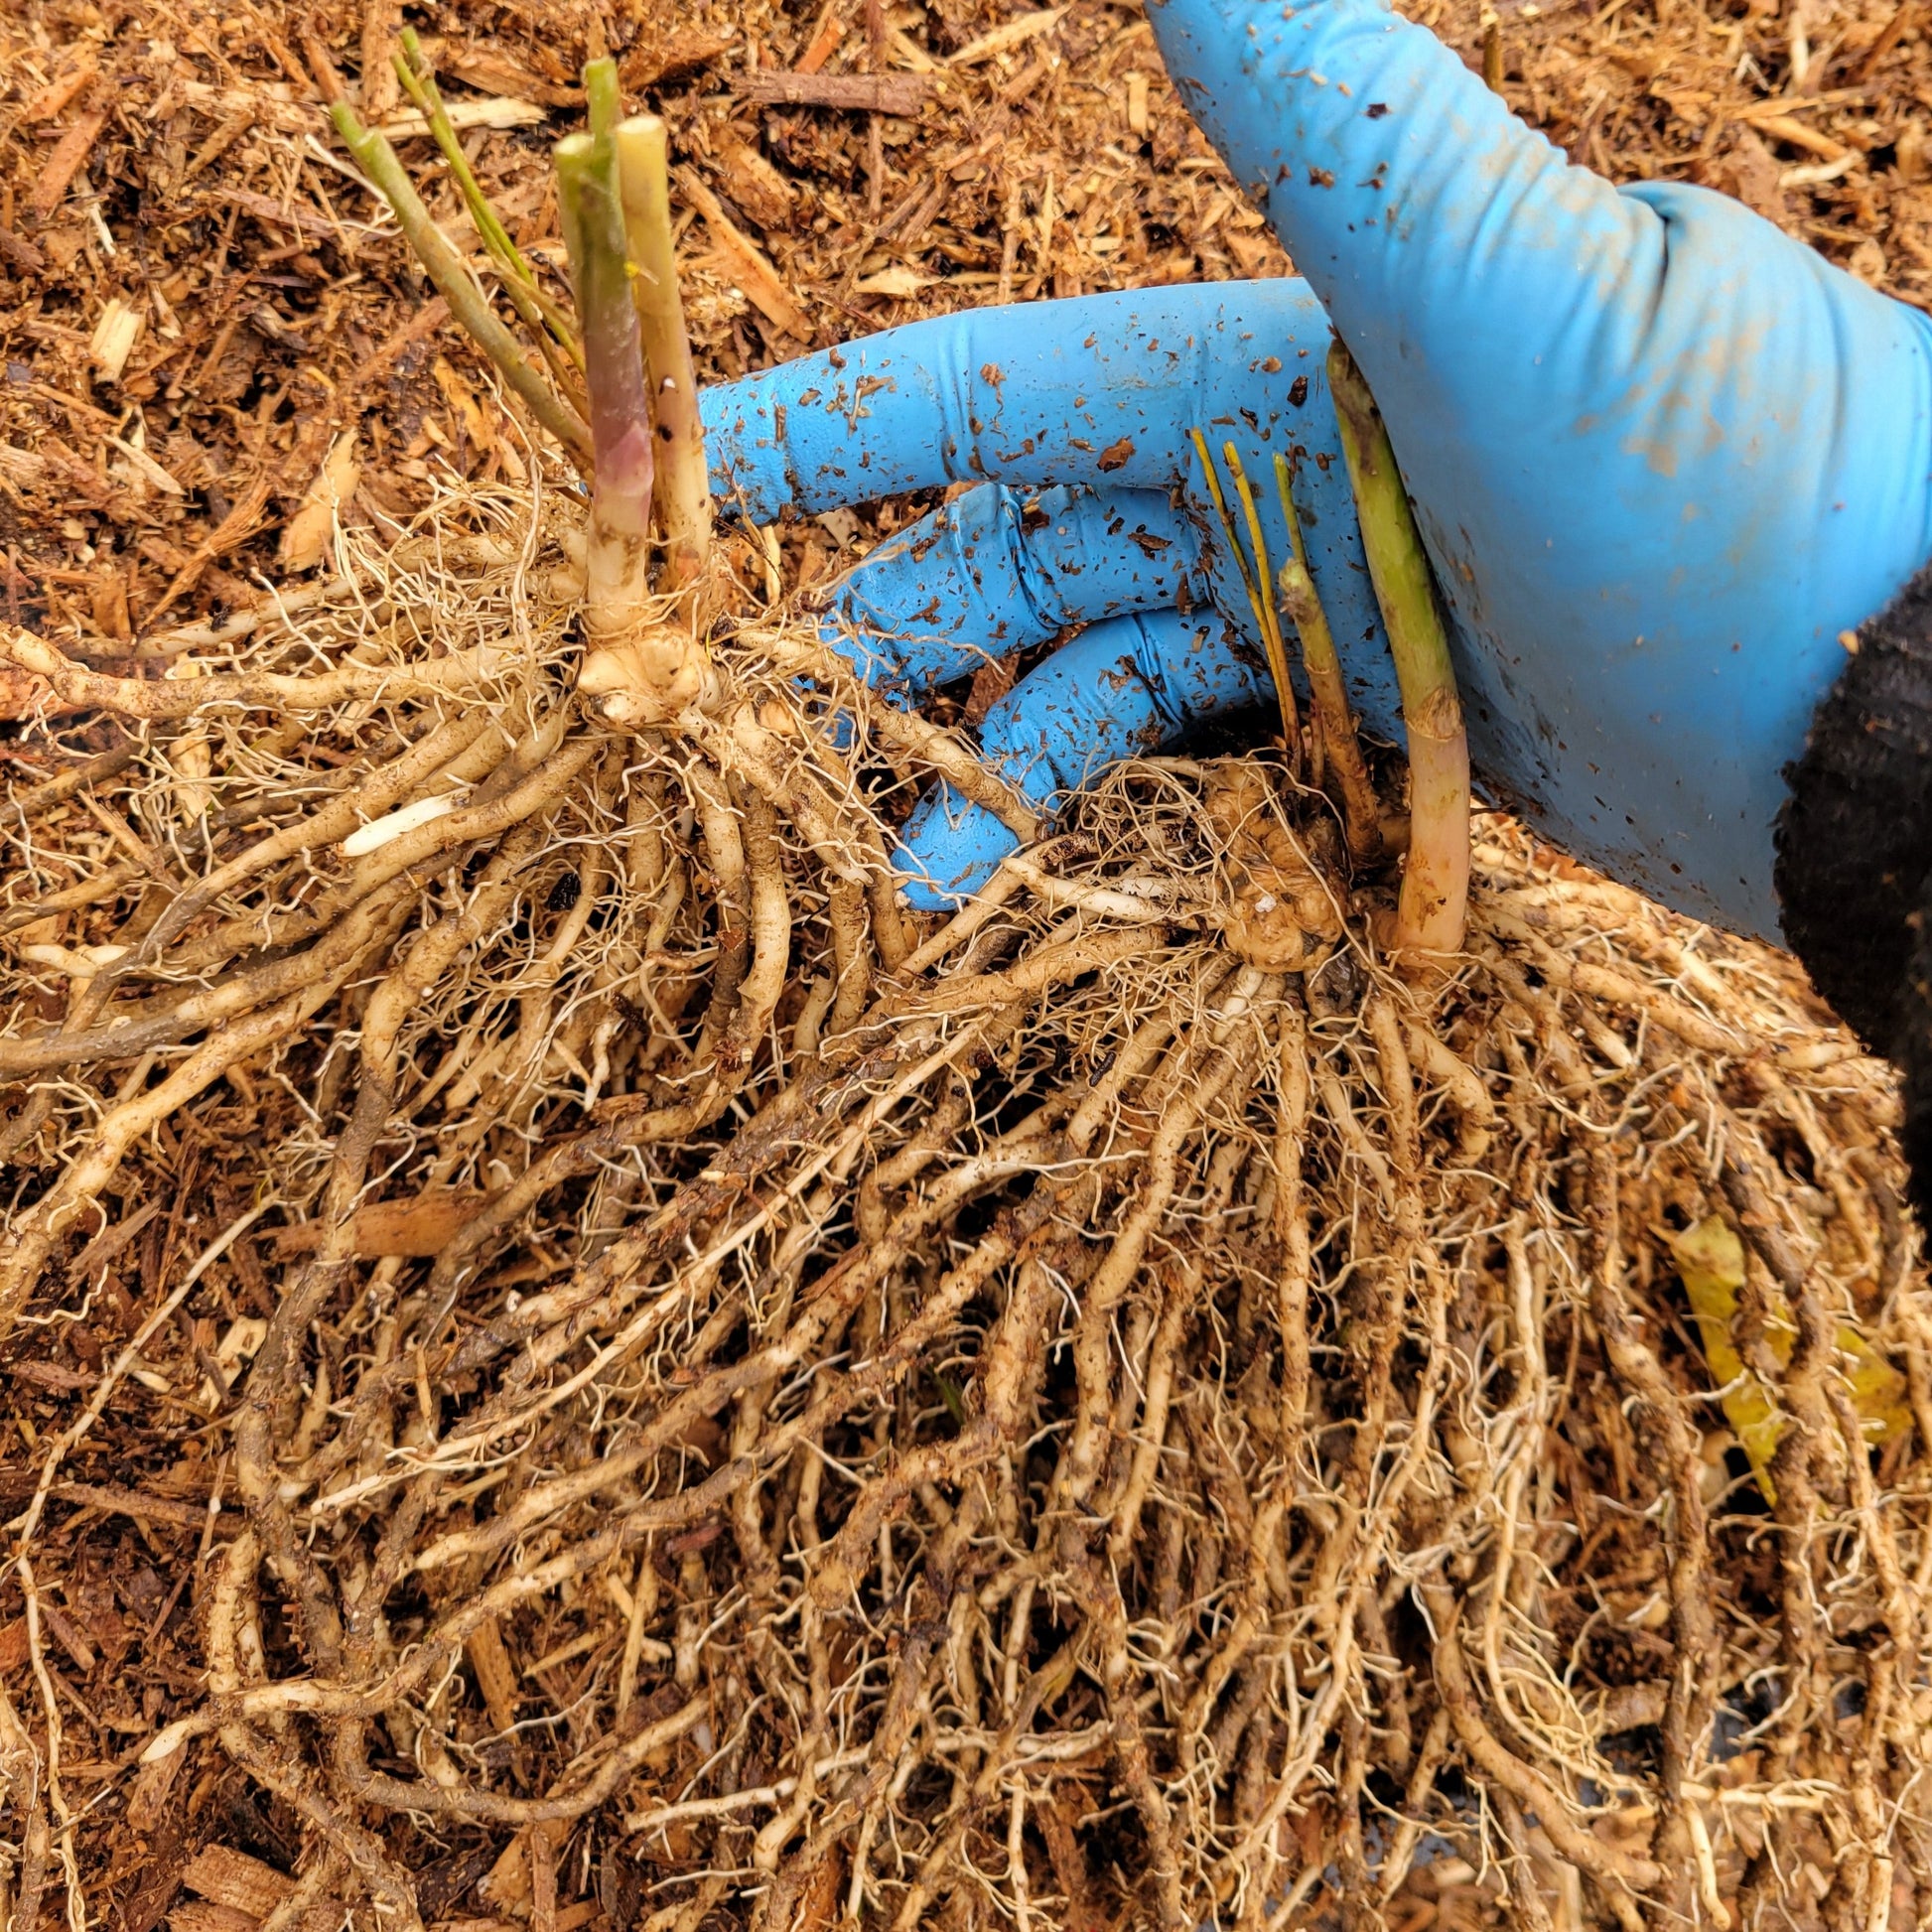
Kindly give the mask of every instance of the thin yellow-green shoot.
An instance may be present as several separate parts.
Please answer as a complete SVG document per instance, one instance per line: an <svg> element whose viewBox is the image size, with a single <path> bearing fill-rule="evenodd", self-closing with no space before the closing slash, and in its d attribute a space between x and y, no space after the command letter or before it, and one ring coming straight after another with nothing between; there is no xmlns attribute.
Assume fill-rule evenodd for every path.
<svg viewBox="0 0 1932 1932"><path fill-rule="evenodd" d="M1223 455L1241 504L1252 550L1252 572L1257 590L1257 613L1273 679L1275 683L1291 768L1299 772L1301 765L1301 734L1279 612L1270 590L1271 576L1266 539L1254 495L1234 442L1223 442Z"/></svg>
<svg viewBox="0 0 1932 1932"><path fill-rule="evenodd" d="M538 343L559 381L567 381L558 356L559 349L581 373L583 356L569 309L548 294L508 233L474 173L443 100L431 66L414 28L403 27L394 66L402 88L422 115L457 184L481 238L500 270L505 294Z"/></svg>
<svg viewBox="0 0 1932 1932"><path fill-rule="evenodd" d="M592 437L585 423L527 358L512 332L499 321L461 255L429 215L392 147L379 132L364 128L345 98L340 80L317 42L309 42L310 61L331 103L331 116L345 147L392 210L410 246L458 322L501 373L539 422L580 465L591 461Z"/></svg>
<svg viewBox="0 0 1932 1932"><path fill-rule="evenodd" d="M1266 589L1268 572L1265 541L1234 444L1224 442L1223 451L1241 495L1248 528L1255 545L1255 558L1251 564L1231 511L1204 434L1197 428L1190 433L1210 497L1241 579L1268 658L1283 727L1285 747L1292 764L1299 768L1300 737L1297 712L1278 621Z"/></svg>
<svg viewBox="0 0 1932 1932"><path fill-rule="evenodd" d="M1280 601L1298 629L1318 745L1335 779L1350 856L1359 863L1376 859L1382 850L1379 803L1362 753L1333 635L1308 565L1305 539L1292 497L1292 472L1288 458L1277 452L1274 463L1278 494L1292 549L1276 580Z"/></svg>

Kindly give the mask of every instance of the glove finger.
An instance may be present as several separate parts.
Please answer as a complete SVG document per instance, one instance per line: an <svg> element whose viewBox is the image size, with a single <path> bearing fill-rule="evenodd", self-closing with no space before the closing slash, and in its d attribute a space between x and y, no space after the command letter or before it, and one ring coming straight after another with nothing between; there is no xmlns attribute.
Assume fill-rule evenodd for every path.
<svg viewBox="0 0 1932 1932"><path fill-rule="evenodd" d="M1333 449L1334 425L1319 370L1330 335L1325 317L1304 283L1273 281L1127 292L975 311L914 323L706 391L702 401L714 490L738 498L753 521L769 522L787 502L808 514L960 481L998 480L1034 489L1058 484L1168 489L1192 478L1191 428L1218 438L1245 421L1248 447Z"/></svg>
<svg viewBox="0 0 1932 1932"><path fill-rule="evenodd" d="M914 697L1016 650L1050 640L1067 627L1123 615L1204 604L1210 596L1199 527L1165 491L1056 488L1032 496L1001 484L972 489L881 543L832 590L826 602L825 636L873 684Z"/></svg>
<svg viewBox="0 0 1932 1932"><path fill-rule="evenodd" d="M1248 0L1173 0L1150 15L1179 91L1240 180L1249 186L1364 368L1402 443L1392 401L1401 374L1420 392L1470 381L1489 402L1504 402L1504 368L1522 391L1549 384L1534 358L1544 344L1585 324L1613 362L1622 329L1647 319L1666 231L1653 209L1579 166L1525 124L1434 33L1395 17L1381 0L1328 0L1259 13ZM1628 274L1640 253L1650 273Z"/></svg>
<svg viewBox="0 0 1932 1932"><path fill-rule="evenodd" d="M989 712L982 733L983 756L1036 804L1051 812L1065 796L1123 759L1171 745L1190 726L1234 710L1274 701L1265 659L1218 614L1170 611L1098 621L1038 666ZM904 875L907 899L918 909L942 909L979 891L1018 841L996 817L942 785L922 799L907 822L895 863Z"/></svg>
<svg viewBox="0 0 1932 1932"><path fill-rule="evenodd" d="M1021 648L1051 640L1063 628L1136 613L1217 609L1231 615L1249 643L1258 647L1252 614L1223 543L1204 538L1205 518L1163 491L1056 487L1032 497L1001 483L969 491L882 543L829 592L822 634L873 685L913 701L931 689ZM1343 499L1339 509L1329 501L1329 480L1316 465L1305 465L1296 484L1313 577L1343 649L1358 711L1373 731L1392 731L1400 703L1339 464L1330 468ZM1276 526L1270 560L1286 556L1286 536ZM1272 490L1261 504L1272 526L1277 517Z"/></svg>

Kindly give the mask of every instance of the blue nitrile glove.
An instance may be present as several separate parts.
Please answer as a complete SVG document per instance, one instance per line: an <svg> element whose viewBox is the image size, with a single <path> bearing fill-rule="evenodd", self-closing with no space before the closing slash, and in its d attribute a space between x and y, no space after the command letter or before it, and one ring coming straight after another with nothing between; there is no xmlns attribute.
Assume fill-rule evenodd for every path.
<svg viewBox="0 0 1932 1932"><path fill-rule="evenodd" d="M1932 336L1925 318L1872 292L1728 199L1669 183L1614 191L1528 130L1434 37L1366 0L1156 0L1149 15L1182 92L1310 279L1099 298L919 324L730 386L706 399L717 474L762 519L787 499L810 511L966 477L997 482L888 545L847 580L846 612L897 639L886 668L913 688L1076 621L1104 618L1007 698L986 721L986 747L1038 798L1174 730L1182 718L1266 692L1241 593L1203 503L1186 432L1233 437L1266 507L1274 450L1297 446L1316 578L1369 724L1389 731L1394 714L1321 373L1327 310L1380 401L1448 600L1477 768L1580 855L1681 906L1775 935L1771 827L1813 710L1846 661L1838 636L1875 615L1932 555ZM951 801L914 819L906 843L942 887L970 889L1007 842ZM1285 537L1266 511L1276 561Z"/></svg>
<svg viewBox="0 0 1932 1932"><path fill-rule="evenodd" d="M910 326L709 392L703 400L715 483L761 522L787 502L808 513L971 477L1012 479L969 491L881 544L828 599L825 632L878 686L909 698L1075 624L1089 626L991 708L981 732L984 754L1042 807L1128 755L1164 745L1191 720L1272 698L1264 655L1187 437L1198 424L1216 446L1232 435L1263 503L1275 501L1274 449L1302 453L1298 497L1314 577L1339 634L1373 641L1350 661L1367 718L1385 731L1395 715L1394 687L1362 557L1324 370L1329 325L1303 284L1278 281L1180 288L977 312ZM897 856L914 905L936 907L978 888L1015 843L1001 821L942 786L917 807ZM1273 561L1288 555L1278 510L1267 512Z"/></svg>

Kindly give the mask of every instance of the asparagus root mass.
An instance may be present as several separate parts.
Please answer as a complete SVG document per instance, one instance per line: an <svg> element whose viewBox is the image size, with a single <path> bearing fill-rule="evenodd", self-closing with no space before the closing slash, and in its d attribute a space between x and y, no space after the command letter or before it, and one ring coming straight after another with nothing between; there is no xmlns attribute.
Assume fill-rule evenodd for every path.
<svg viewBox="0 0 1932 1932"><path fill-rule="evenodd" d="M1364 392L1344 404L1350 464L1406 704L1412 824L1399 937L1441 970L1404 973L1373 931L1391 877L1379 827L1400 761L1362 751L1281 470L1290 556L1271 560L1238 459L1220 495L1277 683L1282 741L1250 756L1133 758L1042 819L955 730L868 691L800 603L749 610L712 524L664 188L663 135L593 63L588 127L557 155L570 291L517 250L459 158L424 44L403 35L399 69L477 231L483 271L438 240L390 149L339 103L336 123L520 412L549 435L516 483L452 483L407 531L335 530L328 574L251 626L183 629L160 646L194 675L148 679L0 626L0 658L109 746L11 800L19 863L1 900L0 1154L8 1163L0 1339L23 1396L8 1554L26 1607L0 1630L0 1792L23 1924L68 1880L62 1848L198 1831L177 1927L529 1923L531 1928L1099 1927L1687 1924L1797 1879L1823 1923L1884 1926L1898 1872L1925 1868L1918 1810L1932 1306L1901 1197L1896 1089L1769 949L1678 921L1469 807L1451 676L1394 465ZM1013 827L1022 847L956 913L906 915L890 865L895 825L937 773ZM110 1611L87 1551L108 1521L142 1554ZM137 1708L114 1673L164 1637L180 1661Z"/></svg>

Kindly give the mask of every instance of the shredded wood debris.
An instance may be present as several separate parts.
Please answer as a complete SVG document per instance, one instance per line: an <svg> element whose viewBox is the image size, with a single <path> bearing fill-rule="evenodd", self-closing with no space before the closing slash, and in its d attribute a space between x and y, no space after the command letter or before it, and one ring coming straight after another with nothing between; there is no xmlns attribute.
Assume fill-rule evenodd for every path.
<svg viewBox="0 0 1932 1932"><path fill-rule="evenodd" d="M21 6L0 23L0 542L10 863L0 898L1 1372L10 1387L0 1643L0 1879L17 1923L207 1932L357 1927L1228 1926L1900 1926L1919 1919L1932 1313L1890 1132L1896 1095L1778 955L1672 918L1488 819L1479 827L1469 951L1436 975L1394 972L1368 936L1378 900L1268 759L1144 759L1087 796L960 921L902 921L883 885L890 824L963 741L868 710L764 593L758 549L725 659L742 703L683 741L605 736L576 706L567 480L480 370L331 136L294 45L318 31L347 71L379 71L402 10ZM1178 108L1134 6L445 7L426 24L471 162L533 261L561 261L546 148L581 110L576 71L600 39L674 130L694 338L710 376L945 308L1289 266ZM1433 19L1535 122L1602 172L1723 186L1908 301L1926 292L1925 44L1911 6L1711 13L1665 0ZM785 524L776 583L807 589L907 508ZM1256 886L1292 876L1311 908L1290 947ZM474 247L454 186L432 172L431 210ZM1727 1257L1718 1289L1685 1276L1692 1251Z"/></svg>

